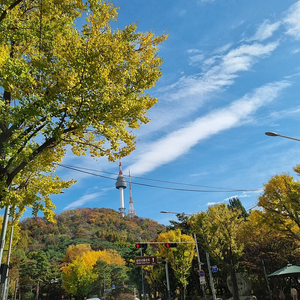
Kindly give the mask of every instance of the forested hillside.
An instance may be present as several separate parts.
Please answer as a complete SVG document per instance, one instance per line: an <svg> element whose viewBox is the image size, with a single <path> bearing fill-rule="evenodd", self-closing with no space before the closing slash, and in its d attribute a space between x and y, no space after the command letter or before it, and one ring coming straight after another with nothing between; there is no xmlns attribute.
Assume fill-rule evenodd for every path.
<svg viewBox="0 0 300 300"><path fill-rule="evenodd" d="M17 235L18 242L13 248L9 275L13 283L18 279L22 295L22 290L29 294L31 289L35 290L38 283L46 289L49 294L55 285L55 289L54 298L56 293L61 295L65 294L60 284L62 276L61 268L66 264L65 254L70 245L90 244L92 251L104 251L112 249L118 252L125 260L127 264L131 263L138 252L134 244L141 239L147 241L157 238L158 234L165 231L165 227L152 220L137 217L131 218L127 216L122 217L120 213L112 209L96 208L84 208L66 211L56 215L55 218L56 223L52 223L43 218L38 217L25 219L20 222L18 226ZM14 286L11 283L11 290ZM53 284L48 284L51 280Z"/></svg>

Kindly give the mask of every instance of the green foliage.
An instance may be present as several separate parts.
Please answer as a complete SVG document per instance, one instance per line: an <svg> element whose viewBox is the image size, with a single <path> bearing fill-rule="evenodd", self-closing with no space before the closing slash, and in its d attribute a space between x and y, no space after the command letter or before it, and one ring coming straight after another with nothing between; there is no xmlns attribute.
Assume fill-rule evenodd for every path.
<svg viewBox="0 0 300 300"><path fill-rule="evenodd" d="M241 202L238 198L234 197L235 198L230 198L229 200L229 204L226 206L230 209L237 209L241 211L241 215L245 220L249 215L246 210L244 206L243 206Z"/></svg>

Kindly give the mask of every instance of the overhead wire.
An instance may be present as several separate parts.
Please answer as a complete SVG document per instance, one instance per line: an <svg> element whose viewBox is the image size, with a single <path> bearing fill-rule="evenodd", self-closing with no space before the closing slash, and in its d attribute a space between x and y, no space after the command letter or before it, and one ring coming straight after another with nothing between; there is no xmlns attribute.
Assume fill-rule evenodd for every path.
<svg viewBox="0 0 300 300"><path fill-rule="evenodd" d="M249 189L251 190L243 189L235 189L219 187L205 186L186 183L182 183L162 180L145 178L141 177L136 177L131 175L131 178L133 178L145 180L171 184L191 186L199 187L204 188L215 189L217 190L208 190L188 189L162 186L154 185L132 181L131 184L132 184L154 188L155 188L171 190L191 192L205 192L209 193L228 192L254 192L262 190L260 189ZM110 177L94 173L95 172L109 174L117 176L119 174L109 172L91 169L87 168L77 167L60 163L57 163L58 166L82 173L107 179L113 180L117 179L114 177Z"/></svg>

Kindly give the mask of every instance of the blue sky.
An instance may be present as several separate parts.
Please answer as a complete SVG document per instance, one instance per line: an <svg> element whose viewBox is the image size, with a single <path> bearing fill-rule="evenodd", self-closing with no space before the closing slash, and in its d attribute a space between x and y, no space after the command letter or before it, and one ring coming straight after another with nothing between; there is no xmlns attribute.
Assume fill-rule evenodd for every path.
<svg viewBox="0 0 300 300"><path fill-rule="evenodd" d="M136 150L122 161L124 176L130 169L134 207L138 216L153 219L166 225L170 219L176 219L175 215L160 214L161 210L190 213L206 211L209 205L228 201L231 196L239 197L246 209L254 207L263 186L273 175L288 172L294 175L292 169L300 160L300 142L277 137L267 137L265 131L274 131L284 135L299 137L300 89L300 1L284 0L210 0L147 0L115 0L115 4L120 6L117 27L122 28L132 22L138 22L138 31L153 30L156 35L168 32L169 38L159 47L159 54L164 60L162 67L163 75L157 85L148 92L158 98L159 102L148 114L152 121L136 132L138 140ZM115 188L115 182L118 172L118 162L113 163L101 158L96 161L89 156L75 158L69 151L62 164L88 169L92 173L112 179L90 175L64 168L59 169L58 174L65 179L77 179L77 183L63 193L52 198L57 207L56 212L82 207L119 209L119 192ZM129 188L124 191L126 212L129 206ZM170 182L184 183L189 185L170 184Z"/></svg>

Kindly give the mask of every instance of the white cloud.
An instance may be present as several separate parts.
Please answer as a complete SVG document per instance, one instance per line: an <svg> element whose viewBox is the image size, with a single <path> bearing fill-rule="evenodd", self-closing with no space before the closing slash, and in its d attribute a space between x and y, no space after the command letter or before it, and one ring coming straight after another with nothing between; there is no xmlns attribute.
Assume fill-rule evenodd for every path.
<svg viewBox="0 0 300 300"><path fill-rule="evenodd" d="M243 121L245 122L248 117L260 107L269 103L274 100L282 89L286 88L290 84L286 81L282 81L269 84L257 89L250 95L246 95L242 98L234 102L230 105L224 108L216 110L203 117L198 118L193 122L180 129L173 132L160 140L148 145L148 149L144 148L137 161L128 168L136 175L148 172L162 165L170 162L185 154L195 145L200 141L208 138L223 131L237 126L241 126Z"/></svg>
<svg viewBox="0 0 300 300"><path fill-rule="evenodd" d="M204 57L204 55L202 54L197 54L199 55L190 56L189 59L191 65L198 64L202 61L203 61Z"/></svg>
<svg viewBox="0 0 300 300"><path fill-rule="evenodd" d="M234 83L240 72L244 72L250 70L257 61L270 55L279 46L278 42L264 44L256 43L249 45L243 45L236 48L223 55L215 55L207 59L203 62L203 66L206 70L198 74L187 76L182 76L178 81L173 84L157 90L157 96L160 100L157 106L147 114L152 119L150 123L140 129L138 133L140 137L147 135L148 139L150 133L160 130L167 130L167 126L177 125L180 119L187 117L205 104L214 94L218 93ZM200 53L194 48L187 51L192 54Z"/></svg>
<svg viewBox="0 0 300 300"><path fill-rule="evenodd" d="M281 22L270 23L270 21L269 20L265 20L258 28L254 36L247 40L250 41L255 40L259 41L263 41L271 37L278 28L280 27L281 23Z"/></svg>
<svg viewBox="0 0 300 300"><path fill-rule="evenodd" d="M99 197L102 193L103 192L99 192L95 193L89 194L83 196L77 200L73 202L66 206L63 210L67 210L72 209L83 206L84 205L89 202L90 202Z"/></svg>
<svg viewBox="0 0 300 300"><path fill-rule="evenodd" d="M291 6L287 12L287 14L283 21L287 27L288 28L286 32L286 34L287 34L297 39L299 39L300 37L300 1L298 1Z"/></svg>
<svg viewBox="0 0 300 300"><path fill-rule="evenodd" d="M207 94L221 89L234 83L233 79L237 77L237 72L246 71L250 69L254 63L254 58L261 58L271 54L278 46L278 42L274 42L266 45L256 43L252 45L243 45L230 51L225 56L219 56L219 63L211 68L205 73L192 76L183 77L175 84L166 89L168 99L170 101L186 99L188 96L197 95L198 100ZM193 106L192 110L194 110Z"/></svg>
<svg viewBox="0 0 300 300"><path fill-rule="evenodd" d="M205 205L209 206L212 206L224 203L223 201L219 202L209 202Z"/></svg>

